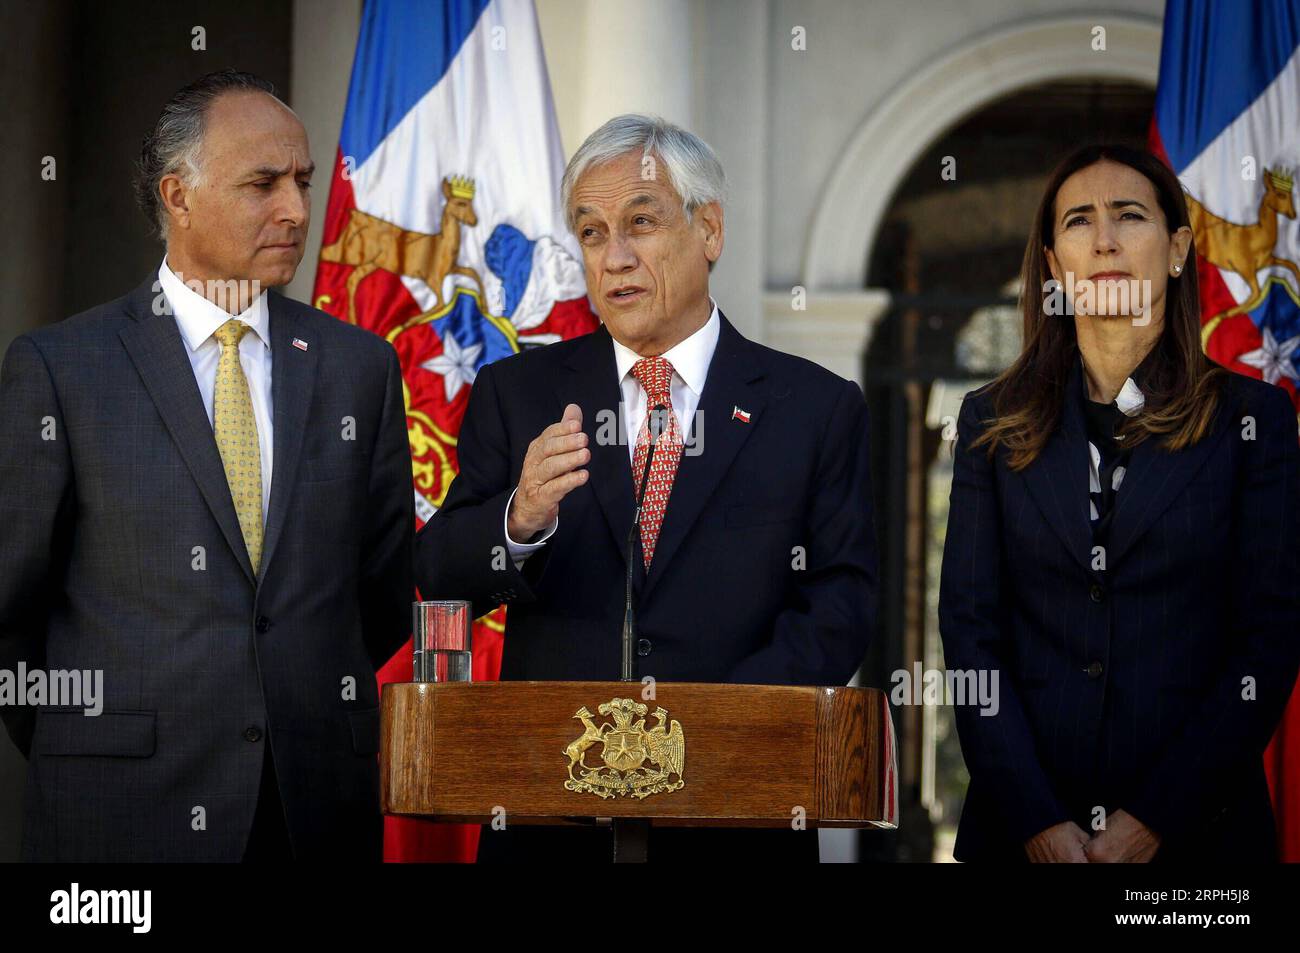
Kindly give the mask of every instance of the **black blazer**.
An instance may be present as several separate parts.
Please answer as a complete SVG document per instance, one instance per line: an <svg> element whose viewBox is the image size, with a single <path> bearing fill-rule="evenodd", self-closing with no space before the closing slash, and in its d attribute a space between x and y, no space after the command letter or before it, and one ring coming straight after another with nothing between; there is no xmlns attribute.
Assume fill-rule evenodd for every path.
<svg viewBox="0 0 1300 953"><path fill-rule="evenodd" d="M269 296L275 462L260 575L254 578L213 434L179 331L152 277L128 296L18 338L8 349L0 380L0 667L103 670L103 714L89 718L77 710L0 707L8 733L29 758L22 857L29 860L240 860L253 821L265 748L270 745L296 857L380 859L382 822L378 804L378 701L374 673L409 634L413 499L400 370L394 349L378 337L273 292ZM55 440L41 439L45 419L53 421Z"/></svg>
<svg viewBox="0 0 1300 953"><path fill-rule="evenodd" d="M639 603L637 673L664 680L783 684L845 684L861 663L872 627L877 573L869 483L867 410L859 387L810 362L748 341L724 317L701 400L702 453L682 455L648 578L637 548L635 586ZM457 445L460 469L443 504L417 536L417 578L423 598L469 598L476 615L508 603L502 679L606 680L620 678L626 540L634 517L633 480L626 443L599 440L598 430L622 432L615 421L621 396L611 338L603 326L589 335L508 357L479 370ZM581 406L590 449L589 479L560 502L558 531L518 569L505 555L504 515L529 443L572 402ZM748 424L732 417L736 406L750 414Z"/></svg>
<svg viewBox="0 0 1300 953"><path fill-rule="evenodd" d="M1261 756L1282 714L1300 665L1300 460L1295 413L1285 392L1244 376L1229 374L1212 432L1191 448L1168 454L1150 439L1135 447L1116 500L1105 569L1095 571L1088 503L1088 454L1082 414L1082 369L1075 361L1060 424L1037 460L1019 474L1008 470L1002 449L990 463L985 448L968 449L993 414L986 387L967 396L960 414L939 610L946 667L999 672L1000 709L991 717L958 705L955 719L971 779L954 850L958 859L1025 859L1022 843L1049 826L1072 819L1090 833L1094 808L1127 811L1163 837L1157 859L1263 859L1273 856L1274 827ZM1243 683L1253 684L1253 698L1243 699Z"/></svg>

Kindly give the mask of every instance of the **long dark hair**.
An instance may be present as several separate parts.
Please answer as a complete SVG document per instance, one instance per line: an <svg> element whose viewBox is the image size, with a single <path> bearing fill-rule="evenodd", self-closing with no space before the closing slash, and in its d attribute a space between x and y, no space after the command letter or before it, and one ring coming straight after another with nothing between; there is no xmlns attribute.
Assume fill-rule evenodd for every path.
<svg viewBox="0 0 1300 953"><path fill-rule="evenodd" d="M989 386L995 418L971 446L987 444L990 457L1000 445L1008 450L1008 467L1021 470L1035 460L1059 422L1072 361L1080 360L1075 325L1067 316L1045 314L1043 288L1052 278L1045 249L1053 247L1056 196L1065 179L1103 159L1120 163L1142 174L1152 183L1171 235L1190 222L1180 181L1164 163L1146 151L1119 145L1097 144L1080 148L1064 159L1051 174L1032 226L1022 266L1020 304L1023 320L1023 349L1017 360ZM1171 452L1196 443L1210 430L1226 370L1207 358L1201 348L1199 298L1193 245L1180 275L1168 278L1163 328L1145 362L1142 388L1146 403L1141 412L1124 422L1119 431L1128 447L1152 437L1163 437L1162 446Z"/></svg>

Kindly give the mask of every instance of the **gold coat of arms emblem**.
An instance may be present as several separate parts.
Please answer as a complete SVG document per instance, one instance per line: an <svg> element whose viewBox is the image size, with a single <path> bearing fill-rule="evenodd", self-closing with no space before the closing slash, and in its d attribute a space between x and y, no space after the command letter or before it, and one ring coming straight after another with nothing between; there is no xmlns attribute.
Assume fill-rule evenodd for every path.
<svg viewBox="0 0 1300 953"><path fill-rule="evenodd" d="M569 761L565 789L580 793L591 793L605 799L626 796L642 799L654 794L676 791L684 786L685 738L680 722L670 719L666 710L658 706L647 718L648 706L630 699L615 698L598 706L598 713L608 719L598 724L585 705L571 717L583 723L584 733L563 750ZM600 744L603 767L586 764L587 751ZM646 728L648 721L655 721L654 727Z"/></svg>

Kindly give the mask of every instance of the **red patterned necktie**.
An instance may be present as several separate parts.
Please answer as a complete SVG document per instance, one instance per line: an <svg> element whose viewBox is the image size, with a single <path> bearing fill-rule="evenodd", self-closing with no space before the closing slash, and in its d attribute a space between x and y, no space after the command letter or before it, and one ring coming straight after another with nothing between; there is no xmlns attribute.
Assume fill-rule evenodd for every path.
<svg viewBox="0 0 1300 953"><path fill-rule="evenodd" d="M634 490L639 493L639 485L652 439L657 438L642 507L640 522L644 567L649 569L683 447L683 441L679 422L672 408L670 386L674 370L670 362L659 356L637 360L630 371L647 394L647 412L637 436L633 465ZM656 415L654 408L661 404L666 410L666 415Z"/></svg>

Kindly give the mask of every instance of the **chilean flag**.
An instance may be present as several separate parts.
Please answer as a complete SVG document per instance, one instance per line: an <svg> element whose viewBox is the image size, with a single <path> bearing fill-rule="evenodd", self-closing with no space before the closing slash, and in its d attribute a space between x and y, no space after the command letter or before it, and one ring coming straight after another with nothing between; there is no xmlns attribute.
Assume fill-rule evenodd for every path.
<svg viewBox="0 0 1300 953"><path fill-rule="evenodd" d="M1150 139L1153 151L1162 156L1183 182L1192 221L1202 302L1202 344L1212 358L1232 370L1280 386L1300 405L1300 221L1297 217L1295 178L1300 169L1300 8L1291 0L1169 0L1166 7L1159 81ZM1300 862L1300 688L1296 689L1265 757L1278 828L1281 859Z"/></svg>
<svg viewBox="0 0 1300 953"><path fill-rule="evenodd" d="M446 0L438 5L409 0L365 0L312 300L317 307L383 336L394 345L403 366L417 521L421 526L439 507L458 469L456 439L478 368L503 356L593 331L598 323L588 304L580 251L567 230L558 197L564 162L533 0ZM385 861L474 860L479 827L385 818ZM506 609L500 607L473 625L473 679L498 678ZM413 678L410 642L378 673L379 684Z"/></svg>

